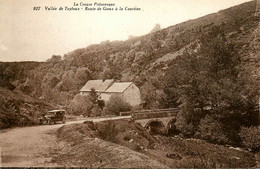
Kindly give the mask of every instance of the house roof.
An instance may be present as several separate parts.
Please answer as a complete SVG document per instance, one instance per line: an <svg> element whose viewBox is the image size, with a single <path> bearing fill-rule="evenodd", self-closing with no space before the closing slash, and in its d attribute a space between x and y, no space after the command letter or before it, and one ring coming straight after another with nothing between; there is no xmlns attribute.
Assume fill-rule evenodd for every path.
<svg viewBox="0 0 260 169"><path fill-rule="evenodd" d="M91 91L91 88L94 88L96 91L99 85L100 86L103 82L103 80L90 80L79 90L82 91Z"/></svg>
<svg viewBox="0 0 260 169"><path fill-rule="evenodd" d="M108 79L106 80L99 86L98 87L96 90L96 91L101 92L103 92L111 86L114 82L114 80L112 79Z"/></svg>
<svg viewBox="0 0 260 169"><path fill-rule="evenodd" d="M114 83L114 80L112 79L108 79L103 82L103 80L90 80L79 90L82 91L91 91L91 88L93 88L98 92L103 92L108 88Z"/></svg>
<svg viewBox="0 0 260 169"><path fill-rule="evenodd" d="M121 93L125 91L133 82L121 82L119 83L115 83L104 92L108 93Z"/></svg>

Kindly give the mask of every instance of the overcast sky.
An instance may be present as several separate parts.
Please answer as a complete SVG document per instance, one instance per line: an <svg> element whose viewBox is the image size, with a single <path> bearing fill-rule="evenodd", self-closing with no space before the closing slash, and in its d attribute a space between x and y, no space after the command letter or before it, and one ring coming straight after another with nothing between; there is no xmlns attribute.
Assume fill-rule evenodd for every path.
<svg viewBox="0 0 260 169"><path fill-rule="evenodd" d="M147 34L153 28L156 23L160 24L162 28L164 28L187 20L196 18L249 1L250 0L94 0L28 0L0 0L0 61L45 61L53 55L63 55L76 49L85 47L91 44L96 44L106 40L126 40L129 35L137 36ZM139 11L87 11L83 10L77 11L45 11L45 6L52 7L72 7L74 2L79 3L113 3L118 7L137 7L142 9ZM38 6L42 8L39 10L32 9Z"/></svg>

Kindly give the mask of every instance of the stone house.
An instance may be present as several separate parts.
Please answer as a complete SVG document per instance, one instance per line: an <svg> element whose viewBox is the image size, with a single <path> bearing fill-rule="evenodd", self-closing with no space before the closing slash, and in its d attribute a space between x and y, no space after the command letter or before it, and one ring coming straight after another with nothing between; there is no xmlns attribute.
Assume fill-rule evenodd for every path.
<svg viewBox="0 0 260 169"><path fill-rule="evenodd" d="M140 105L142 101L141 102L141 98L140 89L132 82L116 82L112 79L109 79L104 81L102 80L89 80L80 90L80 94L83 95L88 95L90 92L92 87L93 88L94 88L99 96L101 97L99 98L103 100L106 102L109 100L112 95L117 95L121 97L132 106L135 107Z"/></svg>

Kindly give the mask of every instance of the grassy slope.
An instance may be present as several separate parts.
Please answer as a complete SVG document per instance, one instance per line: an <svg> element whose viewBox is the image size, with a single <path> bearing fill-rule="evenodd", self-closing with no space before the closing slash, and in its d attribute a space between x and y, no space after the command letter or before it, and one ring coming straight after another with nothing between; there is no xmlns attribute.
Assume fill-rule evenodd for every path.
<svg viewBox="0 0 260 169"><path fill-rule="evenodd" d="M53 156L53 161L60 163L66 161L65 166L92 167L153 167L160 168L164 165L173 168L180 167L197 168L226 167L224 168L236 167L241 168L252 167L256 165L254 154L243 150L236 150L223 146L211 144L204 141L191 139L189 140L178 138L173 138L161 136L155 137L152 136L139 126L134 123L122 120L111 123L106 122L93 124L78 124L65 126L59 129L57 133L56 133L60 141L65 141L67 146L60 147L55 151L59 152L62 149L62 154L58 153Z"/></svg>
<svg viewBox="0 0 260 169"><path fill-rule="evenodd" d="M48 104L40 100L31 97L25 94L18 90L16 90L12 91L2 87L0 87L0 103L1 107L0 112L0 128L4 128L16 126L21 126L32 125L37 124L37 120L46 110L50 109L53 105Z"/></svg>
<svg viewBox="0 0 260 169"><path fill-rule="evenodd" d="M110 168L110 167L117 168L155 168L166 168L167 166L157 161L150 158L144 154L132 150L124 146L109 142L102 139L98 135L98 131L93 128L93 126L85 124L76 124L74 125L64 126L58 130L57 135L60 142L64 143L59 145L56 150L53 151L52 161L61 165L65 167L91 167L95 168L99 167Z"/></svg>

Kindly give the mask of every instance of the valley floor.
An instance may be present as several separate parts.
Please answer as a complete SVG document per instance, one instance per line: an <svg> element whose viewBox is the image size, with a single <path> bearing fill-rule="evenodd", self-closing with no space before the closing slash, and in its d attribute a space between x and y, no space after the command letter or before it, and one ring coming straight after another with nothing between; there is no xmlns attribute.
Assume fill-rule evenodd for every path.
<svg viewBox="0 0 260 169"><path fill-rule="evenodd" d="M127 168L152 168L185 167L238 167L242 168L249 167L259 167L259 163L257 164L256 160L259 160L259 156L244 150L231 149L227 147L223 146L206 143L205 141L193 139L185 139L172 137L158 136L155 137L150 135L139 126L127 120L119 120L113 123L103 122L94 124L90 123L83 124L84 119L80 121L68 122L64 124L38 126L8 129L0 131L1 151L1 167L90 167L94 168L99 167L108 168L106 167Z"/></svg>

